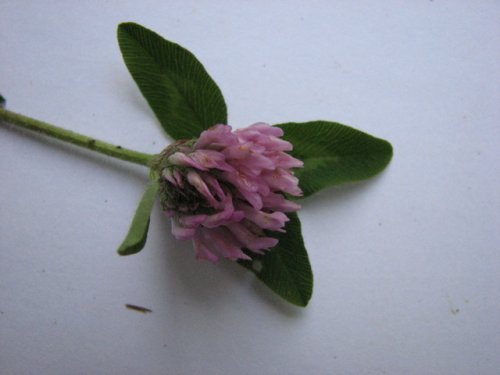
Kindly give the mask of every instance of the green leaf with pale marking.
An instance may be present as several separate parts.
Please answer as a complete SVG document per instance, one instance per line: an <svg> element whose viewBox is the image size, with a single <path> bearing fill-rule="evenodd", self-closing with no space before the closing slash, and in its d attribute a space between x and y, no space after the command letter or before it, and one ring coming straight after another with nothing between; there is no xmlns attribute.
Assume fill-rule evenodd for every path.
<svg viewBox="0 0 500 375"><path fill-rule="evenodd" d="M323 121L314 121L305 123L287 123L276 125L284 130L284 138L293 144L294 148L291 154L304 162L304 168L295 171L305 196L308 196L324 188L342 183L358 181L372 177L382 171L390 161L393 153L391 144L385 140L374 137L366 133L338 123Z"/></svg>
<svg viewBox="0 0 500 375"><path fill-rule="evenodd" d="M253 260L240 260L239 264L251 271L272 290L290 303L303 307L307 305L312 295L313 283L313 276L308 256L301 233L301 225L298 216L294 213L288 215L290 220L285 227L286 233L280 233L276 236L279 240L279 244L262 255L257 254L247 251L247 255L251 256Z"/></svg>
<svg viewBox="0 0 500 375"><path fill-rule="evenodd" d="M159 189L159 183L156 181L152 181L148 186L142 198L136 211L127 235L125 239L118 249L118 253L121 255L130 255L139 252L144 246L146 242L150 219L150 215Z"/></svg>
<svg viewBox="0 0 500 375"><path fill-rule="evenodd" d="M218 123L227 124L227 111L225 102L220 90L203 66L192 53L175 43L166 40L154 32L135 23L123 23L118 26L118 40L125 63L144 96L166 132L175 139L184 139L198 137L202 131Z"/></svg>

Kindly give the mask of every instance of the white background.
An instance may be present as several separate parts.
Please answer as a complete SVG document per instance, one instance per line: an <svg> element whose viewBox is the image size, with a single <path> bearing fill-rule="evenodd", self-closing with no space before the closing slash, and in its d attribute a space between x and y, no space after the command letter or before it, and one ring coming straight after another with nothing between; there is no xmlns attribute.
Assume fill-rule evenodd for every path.
<svg viewBox="0 0 500 375"><path fill-rule="evenodd" d="M169 143L123 64L115 36L118 22L135 21L188 48L202 61L225 95L231 125L242 127L258 121L273 123L322 119L342 122L393 142L395 157L386 172L366 183L329 189L303 202L300 218L315 277L314 295L307 309L297 308L282 301L244 269L227 261L215 265L195 260L192 245L173 240L168 222L156 205L146 248L138 255L122 258L114 252L125 234L147 179L148 170L0 125L0 373L9 374L497 374L500 367L500 130L500 25L499 1L123 1L0 1L0 6L0 90L11 110L143 152L156 153ZM154 310L148 315L125 309L126 302Z"/></svg>

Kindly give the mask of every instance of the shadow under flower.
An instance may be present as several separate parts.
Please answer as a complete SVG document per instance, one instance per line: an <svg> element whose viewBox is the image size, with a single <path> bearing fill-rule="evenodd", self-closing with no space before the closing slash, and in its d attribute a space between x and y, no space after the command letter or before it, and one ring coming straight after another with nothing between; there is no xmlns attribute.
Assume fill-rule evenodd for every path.
<svg viewBox="0 0 500 375"><path fill-rule="evenodd" d="M195 252L191 240L181 241L176 240L170 232L170 220L160 210L156 210L157 213L151 222L160 222L162 238L158 241L165 244L164 250L154 256L161 256L161 263L165 265L165 284L170 291L165 298L175 298L175 304L181 306L186 304L193 305L208 312L227 310L229 306L233 305L235 309L241 309L242 304L253 298L252 294L270 308L291 318L298 318L304 314L304 309L290 304L274 293L250 272L235 262L225 259L221 259L215 264L195 258ZM240 297L245 294L244 300Z"/></svg>

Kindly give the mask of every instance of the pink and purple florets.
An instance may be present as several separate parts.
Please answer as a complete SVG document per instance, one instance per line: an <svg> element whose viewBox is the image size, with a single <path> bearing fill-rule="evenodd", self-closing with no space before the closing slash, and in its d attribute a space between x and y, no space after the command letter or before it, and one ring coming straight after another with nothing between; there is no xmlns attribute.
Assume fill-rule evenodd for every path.
<svg viewBox="0 0 500 375"><path fill-rule="evenodd" d="M292 168L303 167L303 162L285 153L292 150L292 144L282 139L283 129L263 123L258 123L246 128L233 131L230 125L217 125L201 133L199 139L178 141L163 151L155 163L154 168L158 173L161 182L160 193L163 209L172 220L172 233L178 239L192 239L198 258L216 262L220 256L233 260L251 259L243 250L261 254L266 250L276 246L278 240L272 236L272 232L284 232L285 223L289 220L286 213L296 211L300 208L298 204L287 199L285 195L298 196L302 194Z"/></svg>

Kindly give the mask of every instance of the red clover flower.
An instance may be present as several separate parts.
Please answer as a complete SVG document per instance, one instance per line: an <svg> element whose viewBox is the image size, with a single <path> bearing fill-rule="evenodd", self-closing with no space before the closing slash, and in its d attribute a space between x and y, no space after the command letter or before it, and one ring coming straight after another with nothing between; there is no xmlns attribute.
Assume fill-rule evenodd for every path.
<svg viewBox="0 0 500 375"><path fill-rule="evenodd" d="M220 256L233 260L242 259L251 259L242 249L259 254L277 245L278 241L269 232L285 232L284 226L289 219L285 213L296 211L301 207L296 203L287 199L286 195L297 196L303 195L291 168L303 167L303 162L285 153L292 150L292 144L282 139L283 129L263 123L257 123L247 128L233 131L231 126L219 124L201 133L198 139L184 140L178 141L168 147L160 154L153 167L158 173L160 180L160 195L163 209L172 221L172 232L175 238L183 240L192 239L196 252L197 258L216 262Z"/></svg>

